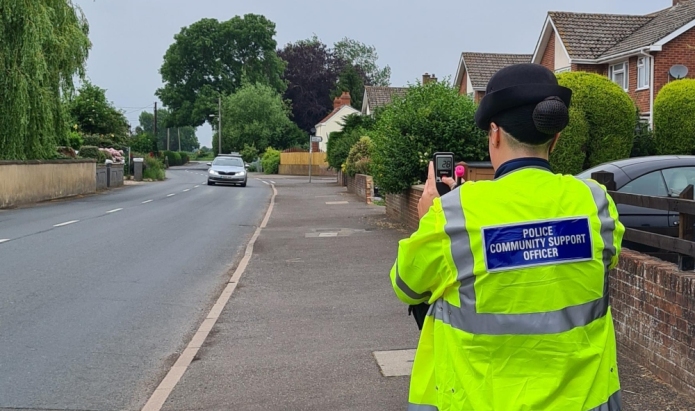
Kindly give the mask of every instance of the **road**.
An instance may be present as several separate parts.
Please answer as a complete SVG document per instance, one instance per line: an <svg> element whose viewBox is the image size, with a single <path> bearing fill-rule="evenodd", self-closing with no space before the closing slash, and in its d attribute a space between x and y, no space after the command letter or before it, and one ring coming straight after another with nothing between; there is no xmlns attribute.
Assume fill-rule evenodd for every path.
<svg viewBox="0 0 695 411"><path fill-rule="evenodd" d="M107 193L20 209L0 211L0 410L85 410L94 411L139 410L180 353L219 295L232 267L261 219L270 199L271 189L259 180L250 178L248 187L206 186L204 167L169 171L167 181L117 189Z"/></svg>

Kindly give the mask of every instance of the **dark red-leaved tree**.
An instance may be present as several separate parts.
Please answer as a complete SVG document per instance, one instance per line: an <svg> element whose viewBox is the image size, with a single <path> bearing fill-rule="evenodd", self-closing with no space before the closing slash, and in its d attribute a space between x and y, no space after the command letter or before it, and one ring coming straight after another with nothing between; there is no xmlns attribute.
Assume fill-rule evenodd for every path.
<svg viewBox="0 0 695 411"><path fill-rule="evenodd" d="M333 106L331 95L336 86L336 82L345 65L343 61L335 57L334 53L315 36L313 38L290 43L276 53L288 64L283 77L289 83L284 98L292 101L293 121L303 130L307 132L332 110Z"/></svg>

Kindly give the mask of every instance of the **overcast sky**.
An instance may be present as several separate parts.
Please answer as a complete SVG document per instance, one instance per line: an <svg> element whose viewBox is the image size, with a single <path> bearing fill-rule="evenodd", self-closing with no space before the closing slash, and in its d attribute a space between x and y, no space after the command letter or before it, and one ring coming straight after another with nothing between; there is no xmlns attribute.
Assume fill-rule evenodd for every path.
<svg viewBox="0 0 695 411"><path fill-rule="evenodd" d="M329 46L346 36L377 47L380 67L389 64L392 69L391 86L403 86L412 83L424 73L434 73L440 79L455 75L461 52L533 53L548 11L564 11L629 14L644 14L671 6L673 0L534 0L529 2L517 0L430 0L417 2L406 0L355 0L342 2L307 0L74 0L83 10L91 26L90 38L93 44L88 63L88 76L97 85L107 90L107 98L124 111L134 128L138 123L138 116L144 107L151 111L156 98L153 92L162 85L159 72L165 52L181 28L204 18L223 20L249 13L261 14L277 24L277 45L311 37L314 33ZM197 129L201 145L211 146L211 129L207 125Z"/></svg>

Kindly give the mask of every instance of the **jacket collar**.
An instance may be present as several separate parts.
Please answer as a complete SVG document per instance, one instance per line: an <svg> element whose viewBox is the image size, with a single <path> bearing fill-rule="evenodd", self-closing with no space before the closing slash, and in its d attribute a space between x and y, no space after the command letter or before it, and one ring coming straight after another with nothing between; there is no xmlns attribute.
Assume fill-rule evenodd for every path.
<svg viewBox="0 0 695 411"><path fill-rule="evenodd" d="M496 170L494 178L497 179L502 177L508 174L523 168L537 168L546 170L552 172L550 164L547 160L541 158L533 157L526 157L524 158L519 158L508 161L504 163Z"/></svg>

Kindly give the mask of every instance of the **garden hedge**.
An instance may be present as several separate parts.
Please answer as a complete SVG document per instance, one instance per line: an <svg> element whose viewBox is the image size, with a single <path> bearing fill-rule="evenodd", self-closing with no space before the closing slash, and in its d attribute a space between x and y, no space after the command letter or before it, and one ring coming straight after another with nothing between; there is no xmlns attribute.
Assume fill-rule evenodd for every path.
<svg viewBox="0 0 695 411"><path fill-rule="evenodd" d="M658 154L671 154L690 155L695 154L695 79L684 79L670 82L662 88L654 102L654 136L655 148Z"/></svg>
<svg viewBox="0 0 695 411"><path fill-rule="evenodd" d="M360 138L358 142L354 144L350 151L345 164L346 173L351 177L357 174L363 174L370 175L371 158L373 149L373 144L370 138L365 136Z"/></svg>
<svg viewBox="0 0 695 411"><path fill-rule="evenodd" d="M86 145L79 148L79 156L83 158L86 158L99 159L99 156L100 150L95 146Z"/></svg>
<svg viewBox="0 0 695 411"><path fill-rule="evenodd" d="M634 136L636 106L628 94L619 86L606 77L594 73L578 72L559 73L558 80L560 84L573 90L572 105L578 112L582 114L589 132L586 136L585 152L579 151L573 154L557 152L556 157L564 158L564 164L568 164L569 170L582 159L584 170L605 162L629 157L632 149ZM584 125L578 125L576 129L581 130ZM575 121L578 114L574 113ZM570 159L573 155L579 157ZM571 144L571 148L577 147Z"/></svg>

